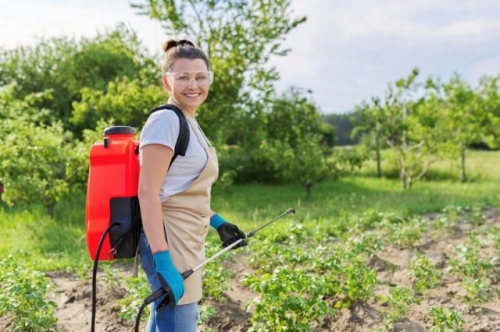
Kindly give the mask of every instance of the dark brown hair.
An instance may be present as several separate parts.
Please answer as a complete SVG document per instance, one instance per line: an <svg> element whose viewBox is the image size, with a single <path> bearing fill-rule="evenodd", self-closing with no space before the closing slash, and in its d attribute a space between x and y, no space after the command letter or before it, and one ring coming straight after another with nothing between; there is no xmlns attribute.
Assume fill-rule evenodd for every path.
<svg viewBox="0 0 500 332"><path fill-rule="evenodd" d="M191 41L183 39L184 40L180 40L168 39L163 45L163 49L165 53L165 56L163 64L163 73L170 71L174 64L176 60L180 58L184 58L192 60L197 59L202 59L206 64L208 69L210 69L208 58L206 54L200 49L195 46Z"/></svg>

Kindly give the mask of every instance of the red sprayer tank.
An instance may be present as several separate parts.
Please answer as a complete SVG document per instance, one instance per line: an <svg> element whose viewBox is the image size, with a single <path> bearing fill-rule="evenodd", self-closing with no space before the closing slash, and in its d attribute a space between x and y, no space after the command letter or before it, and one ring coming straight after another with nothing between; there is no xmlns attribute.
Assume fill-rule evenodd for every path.
<svg viewBox="0 0 500 332"><path fill-rule="evenodd" d="M104 141L92 144L90 151L90 162L86 202L86 230L87 246L90 257L94 260L96 259L98 246L102 236L111 225L115 224L104 239L98 260L112 260L116 258L125 258L134 257L140 233L141 224L139 207L137 198L139 170L138 149L138 141L134 139L136 132L134 128L126 126L115 126L104 129Z"/></svg>

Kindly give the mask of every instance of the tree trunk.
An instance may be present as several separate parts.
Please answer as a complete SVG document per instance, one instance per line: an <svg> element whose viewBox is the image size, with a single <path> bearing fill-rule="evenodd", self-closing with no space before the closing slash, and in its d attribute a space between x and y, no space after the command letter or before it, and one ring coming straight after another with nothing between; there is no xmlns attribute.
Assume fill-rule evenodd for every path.
<svg viewBox="0 0 500 332"><path fill-rule="evenodd" d="M306 199L309 199L310 197L311 192L312 188L313 183L312 185L312 183L307 183L306 185L305 183L306 195Z"/></svg>
<svg viewBox="0 0 500 332"><path fill-rule="evenodd" d="M52 219L54 217L55 207L55 203L48 203L46 204L45 205L46 210L48 214Z"/></svg>
<svg viewBox="0 0 500 332"><path fill-rule="evenodd" d="M465 144L462 144L461 149L461 182L463 183L467 182L466 165L466 158L465 154L466 152L466 148Z"/></svg>
<svg viewBox="0 0 500 332"><path fill-rule="evenodd" d="M400 170L400 179L404 190L406 190L408 185L408 178L406 172L404 170Z"/></svg>
<svg viewBox="0 0 500 332"><path fill-rule="evenodd" d="M376 154L377 172L377 177L380 178L382 177L381 165L380 146L379 139L380 139L379 135L380 135L378 131L377 130L375 139L376 141Z"/></svg>

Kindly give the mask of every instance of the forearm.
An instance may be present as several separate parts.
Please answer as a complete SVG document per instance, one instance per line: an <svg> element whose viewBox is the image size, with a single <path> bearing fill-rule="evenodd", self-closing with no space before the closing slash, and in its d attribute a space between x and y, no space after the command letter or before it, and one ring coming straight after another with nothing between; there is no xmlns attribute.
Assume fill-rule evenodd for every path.
<svg viewBox="0 0 500 332"><path fill-rule="evenodd" d="M139 197L143 227L150 246L153 253L164 251L169 249L165 236L163 221L163 215L161 206L161 202L158 196L154 197L149 197L146 195Z"/></svg>

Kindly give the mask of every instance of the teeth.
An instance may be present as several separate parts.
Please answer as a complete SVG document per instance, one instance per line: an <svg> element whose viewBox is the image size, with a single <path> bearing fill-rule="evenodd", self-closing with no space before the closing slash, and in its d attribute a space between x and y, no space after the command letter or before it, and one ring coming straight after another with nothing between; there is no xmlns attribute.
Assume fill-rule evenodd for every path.
<svg viewBox="0 0 500 332"><path fill-rule="evenodd" d="M191 97L195 97L201 95L198 93L196 94L185 94L186 96Z"/></svg>

